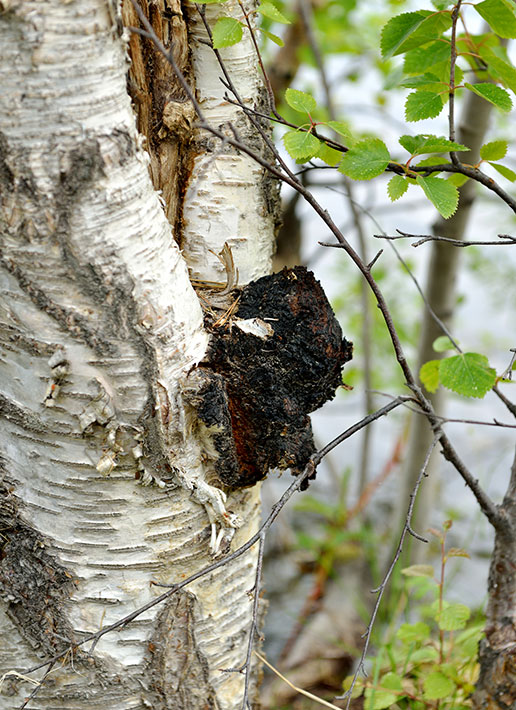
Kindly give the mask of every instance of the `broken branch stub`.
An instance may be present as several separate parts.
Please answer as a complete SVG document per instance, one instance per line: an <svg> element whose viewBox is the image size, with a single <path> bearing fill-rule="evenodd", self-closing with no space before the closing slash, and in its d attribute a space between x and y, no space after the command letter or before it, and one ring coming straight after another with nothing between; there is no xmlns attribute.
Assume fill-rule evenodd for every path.
<svg viewBox="0 0 516 710"><path fill-rule="evenodd" d="M206 457L213 463L214 475L224 485L231 488L251 486L265 477L270 469L291 469L293 473L300 473L315 450L309 414L335 395L336 390L342 383L342 367L352 358L352 343L343 338L341 329L321 285L305 267L298 266L251 282L241 290L237 309L233 317L221 327L206 323L212 335L207 359L188 377L187 399L196 412Z"/></svg>

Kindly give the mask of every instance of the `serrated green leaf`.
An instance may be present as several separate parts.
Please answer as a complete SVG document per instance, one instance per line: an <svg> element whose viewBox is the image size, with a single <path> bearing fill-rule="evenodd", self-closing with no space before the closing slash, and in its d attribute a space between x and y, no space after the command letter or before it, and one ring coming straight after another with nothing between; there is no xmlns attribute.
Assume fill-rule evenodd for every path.
<svg viewBox="0 0 516 710"><path fill-rule="evenodd" d="M439 165L446 164L450 164L451 161L441 155L437 156L438 155L433 155L422 160L418 161L416 165L412 167L422 167Z"/></svg>
<svg viewBox="0 0 516 710"><path fill-rule="evenodd" d="M436 392L440 383L439 368L440 364L440 360L432 360L423 364L421 368L420 367L419 377L428 392L432 393Z"/></svg>
<svg viewBox="0 0 516 710"><path fill-rule="evenodd" d="M390 156L386 146L380 139L366 139L359 142L345 154L339 167L339 171L356 180L368 180L378 176L383 173L390 161Z"/></svg>
<svg viewBox="0 0 516 710"><path fill-rule="evenodd" d="M503 165L495 163L490 162L489 164L498 172L504 177L512 182L516 182L516 173L509 168Z"/></svg>
<svg viewBox="0 0 516 710"><path fill-rule="evenodd" d="M285 17L276 6L269 2L262 2L257 8L257 12L268 18L280 23L285 24L291 24L290 20Z"/></svg>
<svg viewBox="0 0 516 710"><path fill-rule="evenodd" d="M417 622L413 624L403 623L396 633L396 637L400 639L403 642L408 644L412 643L425 641L430 635L430 629L427 624L421 622Z"/></svg>
<svg viewBox="0 0 516 710"><path fill-rule="evenodd" d="M351 136L351 130L349 126L346 122L342 121L329 121L325 123L328 126L339 135L349 139Z"/></svg>
<svg viewBox="0 0 516 710"><path fill-rule="evenodd" d="M235 19L230 17L220 17L215 24L212 31L212 40L214 49L218 49L234 45L241 41L243 34L243 27L242 23Z"/></svg>
<svg viewBox="0 0 516 710"><path fill-rule="evenodd" d="M384 675L379 681L377 687L366 689L365 694L366 699L370 701L366 706L374 710L382 710L391 706L391 705L405 696L402 690L401 678L395 673L390 672Z"/></svg>
<svg viewBox="0 0 516 710"><path fill-rule="evenodd" d="M400 82L400 86L407 88L415 88L419 90L427 90L436 93L442 91L445 86L444 82L440 82L439 77L434 74L428 72L417 76L409 77Z"/></svg>
<svg viewBox="0 0 516 710"><path fill-rule="evenodd" d="M399 175L394 175L390 180L387 186L388 195L392 202L396 201L398 199L407 191L408 187L408 181L403 177Z"/></svg>
<svg viewBox="0 0 516 710"><path fill-rule="evenodd" d="M410 94L407 98L405 105L405 116L407 121L414 122L428 118L433 118L439 115L443 107L443 101L440 95L433 92L425 91L417 91Z"/></svg>
<svg viewBox="0 0 516 710"><path fill-rule="evenodd" d="M475 9L490 26L496 34L506 39L516 38L516 8L514 4L511 0L485 0L473 6Z"/></svg>
<svg viewBox="0 0 516 710"><path fill-rule="evenodd" d="M382 58L386 59L409 50L436 39L447 29L451 26L451 18L450 13L436 13L424 10L409 12L391 18L382 30L381 41Z"/></svg>
<svg viewBox="0 0 516 710"><path fill-rule="evenodd" d="M413 136L402 136L399 140L400 144L408 150L413 155L420 155L434 153L441 153L453 151L459 151L464 152L470 149L466 146L447 139L443 136L437 136L428 134Z"/></svg>
<svg viewBox="0 0 516 710"><path fill-rule="evenodd" d="M456 349L452 342L448 336L440 336L435 339L432 345L434 351L439 352L444 352L451 349Z"/></svg>
<svg viewBox="0 0 516 710"><path fill-rule="evenodd" d="M316 157L332 167L334 167L338 165L342 157L342 152L335 149L323 143Z"/></svg>
<svg viewBox="0 0 516 710"><path fill-rule="evenodd" d="M302 131L289 131L283 137L283 141L286 149L290 156L296 160L300 160L305 161L316 156L321 147L321 142L310 133Z"/></svg>
<svg viewBox="0 0 516 710"><path fill-rule="evenodd" d="M496 85L491 83L478 83L473 85L466 82L464 86L494 105L501 110L507 112L512 109L512 100L507 91Z"/></svg>
<svg viewBox="0 0 516 710"><path fill-rule="evenodd" d="M505 157L508 147L507 141L501 140L485 143L480 149L480 157L484 160L499 160Z"/></svg>
<svg viewBox="0 0 516 710"><path fill-rule="evenodd" d="M412 663L424 663L433 662L437 660L439 655L437 649L430 647L422 647L424 648L417 649L412 652L410 659Z"/></svg>
<svg viewBox="0 0 516 710"><path fill-rule="evenodd" d="M465 175L463 175L459 173L455 173L450 175L447 179L447 181L454 185L454 186L458 188L465 184L469 179L469 177Z"/></svg>
<svg viewBox="0 0 516 710"><path fill-rule="evenodd" d="M311 95L301 91L289 88L287 88L285 92L285 100L290 107L297 111L310 113L316 108L317 104L315 99Z"/></svg>
<svg viewBox="0 0 516 710"><path fill-rule="evenodd" d="M424 72L431 67L436 64L444 61L450 57L450 45L448 41L438 40L424 47L418 47L407 52L405 56L403 68L405 73L410 74L414 74Z"/></svg>
<svg viewBox="0 0 516 710"><path fill-rule="evenodd" d="M444 605L441 611L436 614L435 618L441 630L446 631L453 631L465 628L466 623L472 613L469 608L463 604L459 603L449 603Z"/></svg>
<svg viewBox="0 0 516 710"><path fill-rule="evenodd" d="M509 63L495 54L493 50L487 46L481 45L478 49L478 53L488 66L489 73L493 78L502 80L506 86L516 93L516 69Z"/></svg>
<svg viewBox="0 0 516 710"><path fill-rule="evenodd" d="M496 379L496 371L490 367L487 357L478 353L462 353L458 355L443 359L440 364L439 373L441 383L447 388L459 394L470 397L481 398L494 386Z"/></svg>
<svg viewBox="0 0 516 710"><path fill-rule="evenodd" d="M402 574L406 576L413 577L434 577L434 568L430 565L419 564L415 564L401 570Z"/></svg>
<svg viewBox="0 0 516 710"><path fill-rule="evenodd" d="M260 32L272 41L277 45L281 47L285 46L284 45L284 41L278 36L271 32L260 27Z"/></svg>
<svg viewBox="0 0 516 710"><path fill-rule="evenodd" d="M417 184L421 186L427 197L434 205L441 215L446 219L452 216L457 209L459 197L458 191L456 187L448 181L441 178L431 177L425 178L418 175L416 179Z"/></svg>
<svg viewBox="0 0 516 710"><path fill-rule="evenodd" d="M442 673L438 671L434 671L428 674L423 682L424 696L424 700L436 700L451 697L456 687L453 681Z"/></svg>

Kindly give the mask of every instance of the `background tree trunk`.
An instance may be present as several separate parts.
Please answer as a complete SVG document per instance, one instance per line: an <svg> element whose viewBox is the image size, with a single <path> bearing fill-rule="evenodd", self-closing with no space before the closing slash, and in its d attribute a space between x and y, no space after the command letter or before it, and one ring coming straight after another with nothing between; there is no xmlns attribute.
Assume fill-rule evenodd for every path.
<svg viewBox="0 0 516 710"><path fill-rule="evenodd" d="M12 3L0 19L0 218L2 222L0 338L1 349L0 518L2 557L0 564L0 675L13 669L21 672L140 607L158 594L149 582L175 583L209 563L210 515L220 523L225 509L222 493L206 482L211 472L181 393L186 373L203 358L207 343L199 301L190 283L187 262L196 280L224 282L224 269L216 255L228 241L242 283L269 271L275 194L260 168L195 129L193 118L165 64L155 65L154 83L140 65L145 82L131 89L148 111L139 113L139 126L151 125L146 136L153 182L163 192L160 200L148 176L149 156L143 149L126 88L127 67L121 22L114 5L104 0L34 2ZM56 664L38 694L38 708L235 708L243 696L243 676L219 671L243 663L251 615L249 591L254 583L254 550L209 575L117 631L102 637L91 658L79 652ZM183 20L180 7L167 3L152 5L153 22L162 21L161 36L171 42L176 37L206 115L218 125L232 119L249 140L253 139L245 117L225 102L211 51L200 41L205 30L197 19ZM260 84L249 39L226 52L226 64L246 101L259 101ZM244 519L233 544L241 543L256 530L259 518L259 487L233 492L225 505ZM11 676L0 696L0 708L14 708L28 695L28 686ZM207 8L211 22L218 9ZM132 41L133 59L139 46Z"/></svg>

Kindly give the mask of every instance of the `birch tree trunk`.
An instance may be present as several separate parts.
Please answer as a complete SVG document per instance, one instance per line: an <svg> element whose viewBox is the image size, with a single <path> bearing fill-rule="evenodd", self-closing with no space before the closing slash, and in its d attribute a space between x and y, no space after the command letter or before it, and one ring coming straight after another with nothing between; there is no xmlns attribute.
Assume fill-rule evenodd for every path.
<svg viewBox="0 0 516 710"><path fill-rule="evenodd" d="M224 269L216 254L228 242L242 283L268 272L273 241L272 192L259 167L195 129L194 117L163 61L141 86L129 85L148 113L137 117L145 139L138 132L126 87L127 47L117 6L108 0L11 0L0 4L0 217L2 224L0 326L0 547L0 673L25 670L149 602L159 591L150 582L176 583L208 564L211 520L238 546L258 528L259 487L224 494L206 481L212 475L181 390L187 372L204 357L208 341L199 300L189 280L224 282ZM37 694L37 708L221 708L237 708L243 697L243 676L219 670L239 666L245 657L256 558L252 550L100 640L91 658L79 650L56 664ZM186 22L180 4L163 0L147 8L169 45L174 39L207 117L218 126L232 119L247 140L255 140L242 114L225 102L214 56L202 41L204 29L194 15ZM226 51L227 66L245 101L258 102L261 88L249 39ZM0 709L18 707L32 688L12 674L0 690ZM135 65L149 49L134 43L131 48ZM142 59L139 78L149 70ZM207 8L210 22L218 9ZM235 532L237 513L244 522Z"/></svg>

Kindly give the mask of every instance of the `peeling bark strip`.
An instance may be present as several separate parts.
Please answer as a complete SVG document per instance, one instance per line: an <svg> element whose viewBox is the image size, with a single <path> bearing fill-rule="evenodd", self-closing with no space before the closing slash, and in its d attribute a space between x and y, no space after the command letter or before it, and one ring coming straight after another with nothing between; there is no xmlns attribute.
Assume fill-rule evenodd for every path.
<svg viewBox="0 0 516 710"><path fill-rule="evenodd" d="M159 52L151 41L132 32L129 37L129 47L131 62L128 77L128 89L137 117L138 130L146 139L145 146L150 156L150 173L155 189L161 191L165 204L166 215L174 230L174 237L180 244L183 218L183 201L187 182L193 166L193 128L196 118L195 111L165 57ZM177 65L190 84L194 88L187 28L180 0L140 0L140 6L150 22L156 34L166 48L172 51ZM122 5L123 20L126 27L139 26L138 16L130 0L123 0Z"/></svg>
<svg viewBox="0 0 516 710"><path fill-rule="evenodd" d="M300 266L252 282L242 289L234 315L223 326L211 325L212 338L208 358L190 375L187 395L198 416L207 458L212 459L216 477L229 487L251 486L266 476L269 470L291 468L294 474L301 472L315 449L308 414L336 395L335 391L342 383L342 367L352 358L352 344L342 337L342 331L320 284L306 268Z"/></svg>

